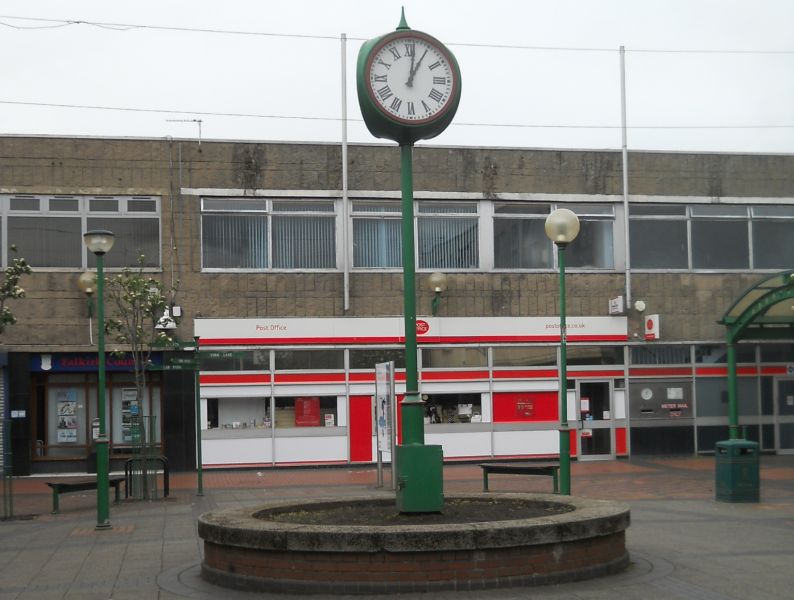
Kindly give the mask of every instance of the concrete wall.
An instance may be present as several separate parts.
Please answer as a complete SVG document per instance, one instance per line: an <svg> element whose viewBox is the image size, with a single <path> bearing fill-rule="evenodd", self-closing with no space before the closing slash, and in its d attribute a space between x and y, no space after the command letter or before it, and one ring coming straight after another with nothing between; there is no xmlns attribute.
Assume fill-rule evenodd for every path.
<svg viewBox="0 0 794 600"><path fill-rule="evenodd" d="M182 338L192 335L192 317L321 316L401 315L402 305L402 276L398 273L352 273L349 312L343 311L343 277L342 273L268 274L200 273L198 196L179 194L182 188L337 190L341 189L341 149L338 145L206 142L118 139L0 137L0 193L81 194L149 194L162 196L162 279L166 287L179 281L175 302L186 312L178 333ZM414 152L415 190L476 193L490 199L508 193L622 194L620 152L419 147ZM629 156L631 194L722 197L794 197L794 156L634 153ZM760 278L753 274L686 274L632 274L632 294L646 301L649 312L661 313L663 340L721 340L725 332L715 323L738 295ZM11 304L20 321L3 335L0 343L14 350L72 350L88 348L88 333L85 299L75 284L79 273L37 272L22 281L28 297ZM439 311L440 316L557 315L557 276L553 274L452 274ZM399 151L392 146L351 146L349 150L349 186L351 190L399 190ZM608 299L624 292L623 273L571 274L568 280L568 311L570 315L607 315ZM418 313L429 314L431 295L425 284L426 274L418 274ZM642 333L640 315L630 314L632 332Z"/></svg>

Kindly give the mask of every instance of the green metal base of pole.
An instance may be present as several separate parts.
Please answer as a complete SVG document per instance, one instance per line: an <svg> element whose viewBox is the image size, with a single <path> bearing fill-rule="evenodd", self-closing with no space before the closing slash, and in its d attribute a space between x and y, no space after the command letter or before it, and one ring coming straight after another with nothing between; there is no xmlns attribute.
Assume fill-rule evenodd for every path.
<svg viewBox="0 0 794 600"><path fill-rule="evenodd" d="M397 509L402 513L436 513L442 510L444 505L443 486L443 454L441 445L418 445L399 445L395 448L397 472L397 488L396 497Z"/></svg>
<svg viewBox="0 0 794 600"><path fill-rule="evenodd" d="M559 493L562 495L571 495L571 489L570 456L570 430L567 423L562 423L560 430L560 482Z"/></svg>
<svg viewBox="0 0 794 600"><path fill-rule="evenodd" d="M108 447L109 441L106 436L100 436L96 441L97 463L97 523L95 529L100 530L104 530L113 528L109 521L109 451Z"/></svg>

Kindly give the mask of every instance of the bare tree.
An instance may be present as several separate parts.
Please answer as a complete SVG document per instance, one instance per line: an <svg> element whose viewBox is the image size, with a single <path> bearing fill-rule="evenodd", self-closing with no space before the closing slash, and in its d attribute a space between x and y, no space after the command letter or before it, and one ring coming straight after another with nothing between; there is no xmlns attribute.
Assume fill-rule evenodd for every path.
<svg viewBox="0 0 794 600"><path fill-rule="evenodd" d="M19 286L19 281L23 275L32 273L32 270L24 258L14 258L11 264L4 270L2 283L0 281L0 333L3 333L7 327L16 323L16 318L8 305L6 304L8 300L21 298L25 296L25 290ZM16 253L16 247L12 245L9 249Z"/></svg>

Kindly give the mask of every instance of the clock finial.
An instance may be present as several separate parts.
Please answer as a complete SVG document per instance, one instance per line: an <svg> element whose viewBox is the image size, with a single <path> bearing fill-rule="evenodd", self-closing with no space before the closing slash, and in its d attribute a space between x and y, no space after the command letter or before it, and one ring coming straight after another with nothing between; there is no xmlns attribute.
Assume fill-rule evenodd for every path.
<svg viewBox="0 0 794 600"><path fill-rule="evenodd" d="M401 19L399 24L397 28L397 30L409 30L410 28L407 23L405 17L404 7L401 7Z"/></svg>

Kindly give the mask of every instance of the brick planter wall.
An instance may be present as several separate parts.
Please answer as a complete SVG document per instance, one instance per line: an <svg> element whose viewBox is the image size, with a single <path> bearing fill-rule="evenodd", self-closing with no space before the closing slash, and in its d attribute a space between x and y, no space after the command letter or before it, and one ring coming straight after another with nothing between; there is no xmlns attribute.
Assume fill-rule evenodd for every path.
<svg viewBox="0 0 794 600"><path fill-rule="evenodd" d="M203 579L222 586L248 590L297 593L394 593L442 590L468 590L553 583L591 578L620 571L629 564L625 546L625 530L629 521L628 508L622 504L557 496L510 494L490 494L488 498L501 497L551 500L576 506L572 512L534 519L434 526L363 527L296 525L259 520L252 516L264 508L209 513L201 517L199 527L205 551L202 573ZM301 502L301 510L311 510L310 504Z"/></svg>

